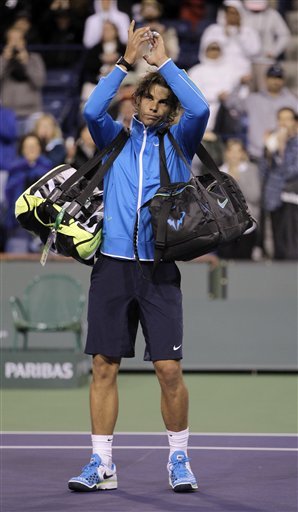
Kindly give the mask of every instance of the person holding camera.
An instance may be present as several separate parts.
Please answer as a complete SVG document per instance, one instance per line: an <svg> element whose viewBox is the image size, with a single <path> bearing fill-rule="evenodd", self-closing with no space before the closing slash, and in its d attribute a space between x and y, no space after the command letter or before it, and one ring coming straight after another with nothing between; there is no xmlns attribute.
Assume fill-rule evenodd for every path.
<svg viewBox="0 0 298 512"><path fill-rule="evenodd" d="M12 109L15 113L17 117L18 129L18 135L24 134L26 130L26 123L29 116L38 112L42 111L42 97L41 90L46 78L46 70L42 58L39 54L29 52L26 45L26 41L22 31L12 27L6 32L6 43L0 57L0 92L2 103L5 107Z"/></svg>

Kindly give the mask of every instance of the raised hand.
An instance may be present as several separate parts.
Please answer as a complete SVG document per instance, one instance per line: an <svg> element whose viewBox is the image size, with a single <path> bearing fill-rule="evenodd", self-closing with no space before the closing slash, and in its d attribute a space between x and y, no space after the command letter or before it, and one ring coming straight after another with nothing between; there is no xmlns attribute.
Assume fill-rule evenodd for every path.
<svg viewBox="0 0 298 512"><path fill-rule="evenodd" d="M151 50L145 55L143 57L146 61L148 64L157 66L158 67L160 66L169 58L166 53L163 39L161 35L155 32L153 38L152 34L149 41L151 48Z"/></svg>
<svg viewBox="0 0 298 512"><path fill-rule="evenodd" d="M133 65L139 57L141 51L142 45L146 42L150 42L150 27L146 26L138 29L134 31L135 23L132 19L128 32L128 40L126 50L124 55L124 59L130 64Z"/></svg>

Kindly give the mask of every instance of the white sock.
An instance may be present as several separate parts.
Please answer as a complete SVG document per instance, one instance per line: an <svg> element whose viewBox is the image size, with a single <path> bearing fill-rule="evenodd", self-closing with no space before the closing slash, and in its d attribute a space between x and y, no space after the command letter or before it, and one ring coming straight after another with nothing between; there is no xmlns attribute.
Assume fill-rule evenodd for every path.
<svg viewBox="0 0 298 512"><path fill-rule="evenodd" d="M112 451L113 435L91 435L92 441L93 453L98 455L101 459L103 464L111 468L112 464Z"/></svg>
<svg viewBox="0 0 298 512"><path fill-rule="evenodd" d="M170 449L169 458L170 458L173 453L178 450L180 451L181 450L185 452L185 453L187 457L187 453L189 434L189 428L186 429L178 432L176 432L167 430L168 440Z"/></svg>

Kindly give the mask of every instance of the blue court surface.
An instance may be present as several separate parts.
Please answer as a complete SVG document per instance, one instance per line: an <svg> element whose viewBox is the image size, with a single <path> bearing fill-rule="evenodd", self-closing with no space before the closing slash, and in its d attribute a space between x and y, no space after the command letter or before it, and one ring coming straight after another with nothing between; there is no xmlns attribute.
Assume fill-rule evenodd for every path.
<svg viewBox="0 0 298 512"><path fill-rule="evenodd" d="M166 434L152 433L116 433L114 437L114 461L117 465L118 487L117 491L101 491L90 493L75 493L68 490L67 482L70 477L78 475L82 466L88 462L91 454L90 435L86 433L2 432L1 437L1 461L2 471L1 512L210 512L298 512L297 491L297 476L298 436L289 434L191 434L189 453L192 468L199 481L199 490L194 493L175 494L169 487L166 466L168 454Z"/></svg>

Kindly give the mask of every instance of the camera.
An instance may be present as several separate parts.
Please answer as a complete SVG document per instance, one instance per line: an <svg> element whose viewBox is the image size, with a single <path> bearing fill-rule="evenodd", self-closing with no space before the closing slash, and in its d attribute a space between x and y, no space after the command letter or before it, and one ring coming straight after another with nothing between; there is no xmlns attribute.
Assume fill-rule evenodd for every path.
<svg viewBox="0 0 298 512"><path fill-rule="evenodd" d="M15 58L19 53L19 49L15 47L13 47L12 52L12 57Z"/></svg>

